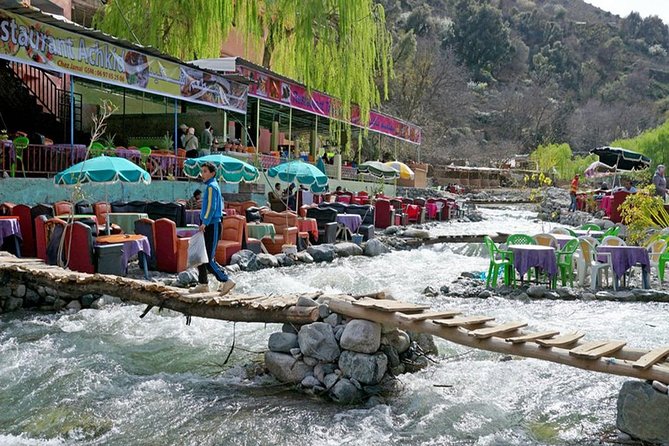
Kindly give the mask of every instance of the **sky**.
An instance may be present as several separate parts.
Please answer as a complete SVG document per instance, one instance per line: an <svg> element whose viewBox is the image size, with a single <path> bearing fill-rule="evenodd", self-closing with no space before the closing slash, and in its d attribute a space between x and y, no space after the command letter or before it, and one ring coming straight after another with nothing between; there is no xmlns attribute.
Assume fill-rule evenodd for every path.
<svg viewBox="0 0 669 446"><path fill-rule="evenodd" d="M661 0L636 0L632 1L628 0L584 0L585 2L593 5L605 10L623 17L627 16L630 12L635 11L639 13L643 18L651 15L656 15L660 17L665 24L669 24L669 1Z"/></svg>

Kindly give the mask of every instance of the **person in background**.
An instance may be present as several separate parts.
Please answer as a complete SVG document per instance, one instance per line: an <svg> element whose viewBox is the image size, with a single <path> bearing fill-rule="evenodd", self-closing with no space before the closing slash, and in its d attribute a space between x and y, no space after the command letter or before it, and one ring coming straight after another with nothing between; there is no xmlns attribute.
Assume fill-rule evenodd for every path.
<svg viewBox="0 0 669 446"><path fill-rule="evenodd" d="M287 205L289 209L294 211L296 210L296 206L297 196L295 189L295 184L291 183L287 190Z"/></svg>
<svg viewBox="0 0 669 446"><path fill-rule="evenodd" d="M665 175L665 166L659 164L654 175L652 181L655 186L655 194L660 197L663 201L666 200L667 192L667 183Z"/></svg>
<svg viewBox="0 0 669 446"><path fill-rule="evenodd" d="M186 158L194 158L198 157L198 153L199 143L197 138L194 133L195 133L195 129L191 126L188 130L186 135L184 139L184 148L186 151Z"/></svg>
<svg viewBox="0 0 669 446"><path fill-rule="evenodd" d="M188 209L201 209L202 201L202 191L198 189L194 191L192 196L187 202Z"/></svg>
<svg viewBox="0 0 669 446"><path fill-rule="evenodd" d="M571 182L570 189L570 194L571 202L569 207L569 211L572 212L576 211L577 205L576 195L578 190L579 184L579 176L577 173L572 180Z"/></svg>
<svg viewBox="0 0 669 446"><path fill-rule="evenodd" d="M181 148L185 148L185 138L187 134L188 129L187 125L183 124L181 124L178 129L178 134L180 146Z"/></svg>
<svg viewBox="0 0 669 446"><path fill-rule="evenodd" d="M199 293L211 291L208 282L208 271L212 272L220 283L216 288L222 294L226 294L234 288L235 282L229 279L222 267L215 260L216 247L219 239L223 208L224 208L222 196L216 178L216 167L211 163L207 162L202 165L201 170L201 176L205 185L205 189L200 218L202 223L199 228L200 232L204 232L205 245L208 259L208 263L202 264L198 266L198 285L190 290L193 293Z"/></svg>
<svg viewBox="0 0 669 446"><path fill-rule="evenodd" d="M342 192L342 186L337 186L335 190L335 193L338 194Z"/></svg>
<svg viewBox="0 0 669 446"><path fill-rule="evenodd" d="M208 121L205 122L205 127L201 135L200 142L200 156L205 156L211 154L211 150L213 143L213 137L211 125L212 124Z"/></svg>

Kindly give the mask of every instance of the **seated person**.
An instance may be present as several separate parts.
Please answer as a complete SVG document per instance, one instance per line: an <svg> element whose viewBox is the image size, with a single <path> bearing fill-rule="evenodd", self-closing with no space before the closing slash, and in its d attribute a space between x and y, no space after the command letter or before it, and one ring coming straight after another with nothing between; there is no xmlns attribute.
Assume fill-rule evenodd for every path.
<svg viewBox="0 0 669 446"><path fill-rule="evenodd" d="M295 184L293 183L292 182L287 190L287 204L289 209L295 211L296 211L296 202L297 198L295 190Z"/></svg>
<svg viewBox="0 0 669 446"><path fill-rule="evenodd" d="M202 204L202 196L201 198L202 192L198 189L193 192L193 193L192 197L187 201L187 205L188 209L200 209Z"/></svg>
<svg viewBox="0 0 669 446"><path fill-rule="evenodd" d="M625 192L631 193L635 193L637 192L637 188L635 187L630 179L624 179L623 181L621 190Z"/></svg>
<svg viewBox="0 0 669 446"><path fill-rule="evenodd" d="M268 194L268 198L270 201L275 200L281 200L283 197L283 192L282 192L280 183L276 182L274 186L274 189L269 192Z"/></svg>

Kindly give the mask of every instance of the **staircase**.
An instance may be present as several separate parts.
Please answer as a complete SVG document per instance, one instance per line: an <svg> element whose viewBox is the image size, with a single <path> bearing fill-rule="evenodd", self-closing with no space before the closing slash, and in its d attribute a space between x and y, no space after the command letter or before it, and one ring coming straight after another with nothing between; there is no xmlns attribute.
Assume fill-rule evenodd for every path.
<svg viewBox="0 0 669 446"><path fill-rule="evenodd" d="M20 130L30 134L35 133L40 133L56 141L70 141L70 106L72 97L70 92L60 88L45 71L31 66L12 62L0 61L0 83L3 87L0 91L0 112L10 132ZM74 123L76 131L80 131L82 124L82 104L81 95L74 93Z"/></svg>

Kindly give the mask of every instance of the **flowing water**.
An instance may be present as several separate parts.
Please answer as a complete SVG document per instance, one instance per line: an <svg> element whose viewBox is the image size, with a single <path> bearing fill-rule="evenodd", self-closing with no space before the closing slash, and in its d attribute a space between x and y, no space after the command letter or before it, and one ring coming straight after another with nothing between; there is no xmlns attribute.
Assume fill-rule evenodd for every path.
<svg viewBox="0 0 669 446"><path fill-rule="evenodd" d="M595 444L614 429L616 397L625 378L593 373L532 359L503 360L501 355L471 349L436 339L441 352L436 363L419 373L401 376L399 390L382 405L342 407L296 393L266 377L247 378L243 365L260 361L269 334L281 328L277 325L234 323L194 318L191 326L186 326L182 315L152 312L140 321L141 306L117 305L98 310L84 310L74 314L16 313L0 317L0 445L118 444L271 445L406 445L514 445ZM428 303L436 308L458 308L467 313L491 314L502 320L530 321L530 328L584 330L595 339L626 339L631 347L664 346L669 328L665 304L556 301L520 302L493 297L486 300L422 296L424 287L447 285L463 271L485 270L487 258L456 254L454 246L440 245L408 252L395 252L381 257L340 259L326 266L312 265L237 274L239 291L274 293L321 290L361 293L386 289L402 300ZM545 230L530 211L483 209L486 221L475 224L445 223L431 231L435 234L467 232L479 233L491 230L538 232ZM226 367L222 365L235 335L236 347Z"/></svg>

